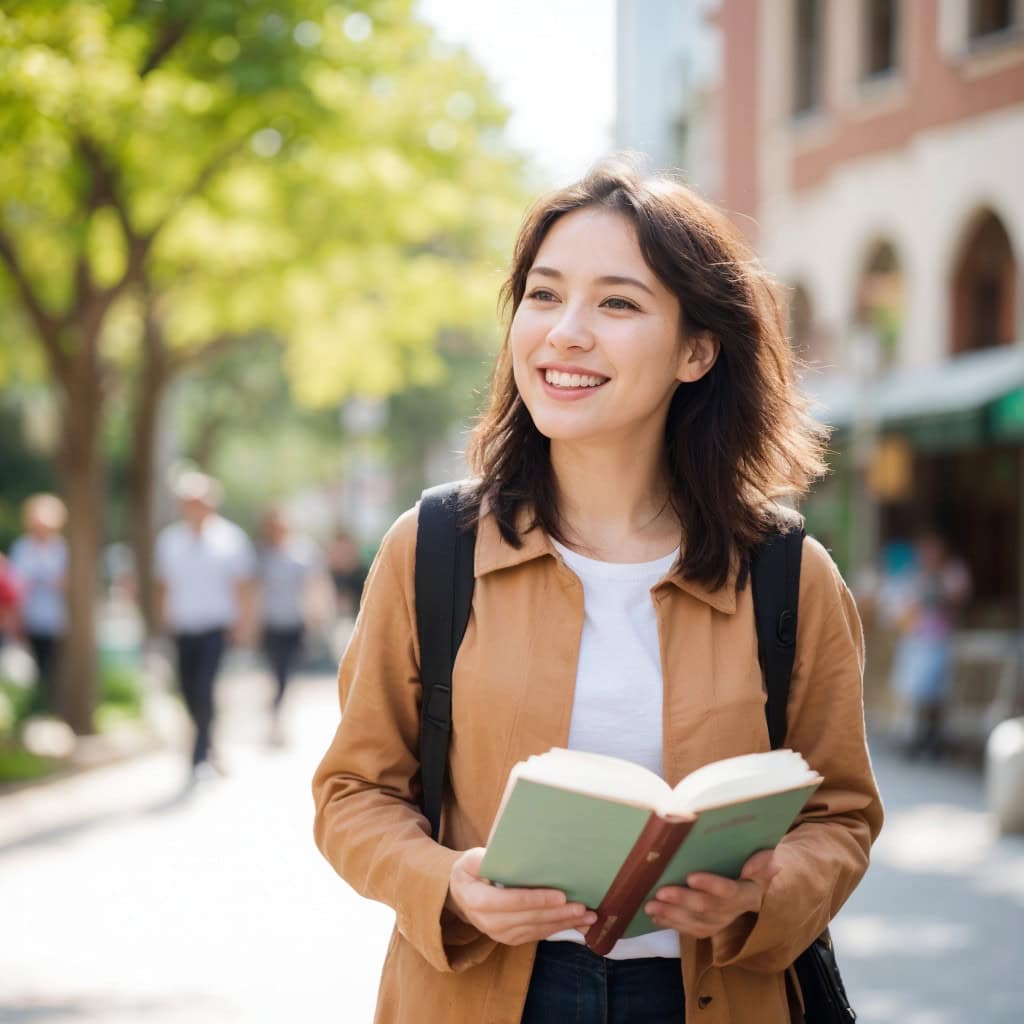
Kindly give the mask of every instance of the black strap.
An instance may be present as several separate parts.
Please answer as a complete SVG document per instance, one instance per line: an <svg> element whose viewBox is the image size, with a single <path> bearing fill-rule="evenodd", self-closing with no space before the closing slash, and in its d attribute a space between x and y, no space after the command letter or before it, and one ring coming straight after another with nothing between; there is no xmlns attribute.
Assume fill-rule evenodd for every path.
<svg viewBox="0 0 1024 1024"><path fill-rule="evenodd" d="M415 596L422 690L420 733L420 762L423 810L430 824L432 837L438 839L452 720L451 684L453 665L469 619L474 582L475 531L459 529L458 510L461 482L439 485L423 492L418 518L415 570Z"/></svg>
<svg viewBox="0 0 1024 1024"><path fill-rule="evenodd" d="M787 709L790 683L795 655L802 546L805 532L801 524L770 535L755 551L751 560L751 581L758 645L758 654L765 680L766 694L766 715L771 746L773 750L784 745L787 728Z"/></svg>

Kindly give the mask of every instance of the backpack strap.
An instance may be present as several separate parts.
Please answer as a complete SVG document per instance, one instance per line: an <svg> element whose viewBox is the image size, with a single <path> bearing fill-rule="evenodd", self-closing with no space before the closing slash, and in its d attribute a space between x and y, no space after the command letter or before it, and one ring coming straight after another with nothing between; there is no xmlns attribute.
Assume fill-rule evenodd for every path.
<svg viewBox="0 0 1024 1024"><path fill-rule="evenodd" d="M795 657L802 548L805 532L802 522L795 522L770 534L755 550L751 559L750 572L758 646L758 655L765 681L766 693L766 716L772 750L784 745L787 728L787 710L790 682Z"/></svg>
<svg viewBox="0 0 1024 1024"><path fill-rule="evenodd" d="M459 529L458 514L461 481L427 489L423 492L418 517L415 568L415 598L422 690L420 722L420 765L423 811L430 824L432 838L438 839L452 720L452 668L468 622L474 585L475 530Z"/></svg>

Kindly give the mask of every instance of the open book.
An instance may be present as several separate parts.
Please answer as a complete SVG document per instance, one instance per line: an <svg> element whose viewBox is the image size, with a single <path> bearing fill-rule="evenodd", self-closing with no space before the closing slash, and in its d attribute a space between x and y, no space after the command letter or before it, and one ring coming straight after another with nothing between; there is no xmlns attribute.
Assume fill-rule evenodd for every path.
<svg viewBox="0 0 1024 1024"><path fill-rule="evenodd" d="M690 873L701 871L738 878L744 863L755 851L776 846L821 780L798 753L785 749L716 761L693 772L672 789L652 771L622 759L556 748L513 766L480 869L482 877L504 886L553 888L597 911L598 919L587 931L586 945L603 956L620 937L640 935L658 928L641 909L658 887L668 884L683 884Z"/></svg>

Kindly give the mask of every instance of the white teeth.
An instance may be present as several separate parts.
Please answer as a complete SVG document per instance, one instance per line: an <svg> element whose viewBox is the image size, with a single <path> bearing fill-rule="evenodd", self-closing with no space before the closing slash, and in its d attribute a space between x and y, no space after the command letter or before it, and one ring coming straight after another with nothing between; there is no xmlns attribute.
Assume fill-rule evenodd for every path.
<svg viewBox="0 0 1024 1024"><path fill-rule="evenodd" d="M546 382L557 387L569 388L596 387L604 383L606 378L582 374L565 372L549 369L545 371Z"/></svg>

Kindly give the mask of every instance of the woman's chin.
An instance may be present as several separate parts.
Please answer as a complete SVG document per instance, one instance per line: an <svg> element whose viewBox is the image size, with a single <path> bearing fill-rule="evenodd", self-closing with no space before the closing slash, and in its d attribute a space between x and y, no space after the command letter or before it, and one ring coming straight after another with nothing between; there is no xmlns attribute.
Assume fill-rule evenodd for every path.
<svg viewBox="0 0 1024 1024"><path fill-rule="evenodd" d="M566 415L566 411L557 407L552 409L547 403L539 402L527 406L536 429L543 435L551 440L571 438L581 434L586 435L589 431L587 425L581 422L581 418L577 415Z"/></svg>

